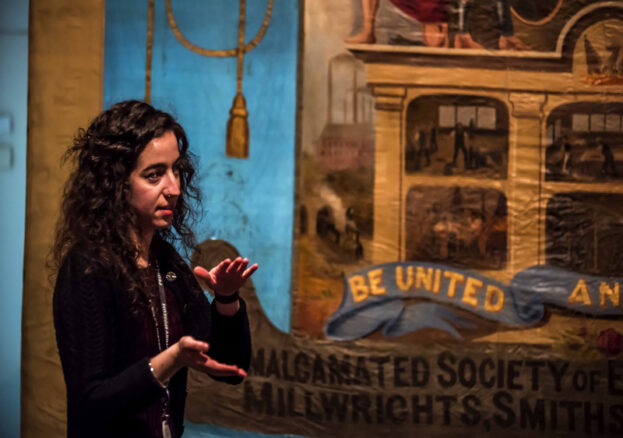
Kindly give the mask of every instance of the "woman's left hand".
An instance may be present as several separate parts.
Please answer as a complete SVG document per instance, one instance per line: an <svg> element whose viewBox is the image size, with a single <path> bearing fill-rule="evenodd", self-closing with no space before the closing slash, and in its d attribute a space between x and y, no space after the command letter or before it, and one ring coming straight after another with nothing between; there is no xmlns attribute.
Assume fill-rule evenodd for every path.
<svg viewBox="0 0 623 438"><path fill-rule="evenodd" d="M225 259L209 271L200 266L194 267L194 273L207 283L209 288L213 290L215 294L224 295L230 295L237 291L245 282L258 268L258 264L254 264L248 268L249 260L246 258L238 257L232 261L229 259Z"/></svg>

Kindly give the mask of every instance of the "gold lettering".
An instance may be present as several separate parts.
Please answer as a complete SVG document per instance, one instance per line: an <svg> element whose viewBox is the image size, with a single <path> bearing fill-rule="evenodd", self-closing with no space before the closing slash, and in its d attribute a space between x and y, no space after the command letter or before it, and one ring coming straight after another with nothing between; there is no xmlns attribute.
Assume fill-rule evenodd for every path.
<svg viewBox="0 0 623 438"><path fill-rule="evenodd" d="M385 294L387 290L383 287L379 287L382 282L382 277L383 269L376 269L368 272L368 276L370 284L370 293L373 295L378 295Z"/></svg>
<svg viewBox="0 0 623 438"><path fill-rule="evenodd" d="M483 286L482 282L476 278L468 277L466 283L463 294L462 301L463 302L470 305L474 307L478 307L478 303L476 295L477 290Z"/></svg>
<svg viewBox="0 0 623 438"><path fill-rule="evenodd" d="M589 293L588 288L584 280L580 279L571 295L569 296L568 301L570 303L578 303L590 306L592 304Z"/></svg>
<svg viewBox="0 0 623 438"><path fill-rule="evenodd" d="M455 272L449 271L445 271L443 276L449 279L448 292L448 297L453 298L455 295L457 282L464 283L464 275Z"/></svg>
<svg viewBox="0 0 623 438"><path fill-rule="evenodd" d="M414 280L414 274L412 265L407 267L407 278L405 283L404 271L402 266L396 266L396 283L399 288L403 291L407 291L413 286Z"/></svg>
<svg viewBox="0 0 623 438"><path fill-rule="evenodd" d="M369 297L370 292L368 287L366 284L366 280L364 276L359 275L355 275L348 279L349 283L353 296L354 302L360 302L364 300Z"/></svg>
<svg viewBox="0 0 623 438"><path fill-rule="evenodd" d="M485 311L492 312L497 312L501 311L504 305L505 296L502 290L497 287L493 285L488 285L486 291L484 306Z"/></svg>
<svg viewBox="0 0 623 438"><path fill-rule="evenodd" d="M435 271L435 275L434 286L432 292L437 293L441 292L440 291L441 285L441 273L442 273L441 269L436 269Z"/></svg>
<svg viewBox="0 0 623 438"><path fill-rule="evenodd" d="M606 282L601 282L600 287L600 305L602 308L606 307L606 298L608 298L615 307L620 307L620 287L618 282L615 282L614 287L615 288L611 288Z"/></svg>
<svg viewBox="0 0 623 438"><path fill-rule="evenodd" d="M433 273L433 268L427 268L425 272L423 267L418 266L416 273L416 288L419 288L423 286L426 290L430 291L432 289Z"/></svg>

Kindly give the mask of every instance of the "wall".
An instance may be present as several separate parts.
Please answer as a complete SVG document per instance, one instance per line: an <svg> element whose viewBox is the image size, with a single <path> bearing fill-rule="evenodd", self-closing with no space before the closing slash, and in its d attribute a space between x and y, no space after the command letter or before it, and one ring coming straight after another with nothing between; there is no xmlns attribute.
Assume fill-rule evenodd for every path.
<svg viewBox="0 0 623 438"><path fill-rule="evenodd" d="M60 166L62 156L78 127L83 126L99 112L102 106L101 91L102 80L105 0L55 0L32 0L29 7L28 134L27 142L26 219L24 246L24 275L21 382L21 437L60 437L66 435L66 412L65 387L57 350L52 313L52 282L45 262L53 241L55 220L58 215L63 184L67 178L70 166Z"/></svg>
<svg viewBox="0 0 623 438"><path fill-rule="evenodd" d="M0 342L2 346L0 384L0 404L3 408L0 414L0 437L19 437L20 392L21 307L22 303L25 205L27 95L28 37L28 0L17 1L3 0L0 3L0 119L4 122L8 116L11 122L9 129L0 128L0 195L4 208L0 218L0 228L3 232L0 256L0 276L3 286L0 296Z"/></svg>
<svg viewBox="0 0 623 438"><path fill-rule="evenodd" d="M193 152L198 158L198 183L202 193L202 217L194 230L199 241L219 239L230 242L246 257L261 266L253 277L261 303L271 321L282 331L289 331L289 324L293 210L296 68L298 20L298 4L296 0L275 1L266 33L257 46L245 55L242 89L247 103L250 141L248 160L225 156L226 127L232 100L236 92L236 58L203 56L184 47L175 37L167 20L164 1L154 2L153 47L150 67L151 87L151 103L156 107L172 113L185 129ZM107 0L106 5L106 26L103 99L105 108L124 99L145 99L145 89L148 3ZM171 2L174 21L187 40L202 48L221 50L236 47L239 3L220 0L209 2ZM268 0L247 3L245 41L250 42L258 32L265 17ZM196 17L219 17L206 19L205 23Z"/></svg>

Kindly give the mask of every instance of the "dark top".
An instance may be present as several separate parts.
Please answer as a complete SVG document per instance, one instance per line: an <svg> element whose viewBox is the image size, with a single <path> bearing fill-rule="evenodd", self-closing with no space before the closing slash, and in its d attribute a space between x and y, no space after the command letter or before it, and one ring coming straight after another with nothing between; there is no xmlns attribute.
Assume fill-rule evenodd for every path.
<svg viewBox="0 0 623 438"><path fill-rule="evenodd" d="M141 336L142 340L137 349L132 352L130 362L140 361L144 357L153 357L165 348L166 336L164 328L157 281L157 271L155 266L151 266L143 270L144 282L153 304L154 312L148 311L141 312L143 324ZM174 293L167 286L167 282L163 280L167 307L167 318L169 325L169 346L178 341L184 334L181 309ZM139 413L138 419L148 425L149 436L158 437L162 436L162 424L163 404L167 400L163 395L160 399L152 401L148 406ZM182 434L170 423L171 438L177 438ZM157 318L157 329L154 319L154 313Z"/></svg>
<svg viewBox="0 0 623 438"><path fill-rule="evenodd" d="M65 258L59 271L54 292L53 307L57 342L67 389L67 437L154 437L148 418L149 406L161 399L164 391L149 369L148 362L153 355L145 351L146 308L132 312L129 293L101 270L88 264L86 259L77 251L71 251ZM249 366L251 347L249 328L244 301L240 299L241 311L230 317L222 316L208 302L187 265L170 245L160 242L156 254L165 285L173 293L181 318L183 333L210 343L209 356L221 362L234 364L246 370ZM177 436L183 432L183 416L186 391L187 368L182 368L169 382L172 429ZM243 380L237 377L213 378L233 384L239 383ZM137 359L137 351L146 355Z"/></svg>

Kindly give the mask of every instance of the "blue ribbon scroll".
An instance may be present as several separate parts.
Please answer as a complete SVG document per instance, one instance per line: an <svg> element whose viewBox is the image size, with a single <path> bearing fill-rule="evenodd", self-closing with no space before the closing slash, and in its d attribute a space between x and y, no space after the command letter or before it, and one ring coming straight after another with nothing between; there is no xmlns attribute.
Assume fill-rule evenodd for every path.
<svg viewBox="0 0 623 438"><path fill-rule="evenodd" d="M368 267L352 274L345 278L343 299L338 309L325 323L325 333L330 339L351 340L361 338L379 329L387 336L392 337L428 328L443 330L458 339L463 339L459 331L473 328L475 324L458 313L457 308L489 320L516 327L526 327L537 324L543 319L547 306L557 307L569 311L598 317L613 318L623 317L620 292L621 279L616 278L589 276L550 266L534 266L516 274L509 285L474 272L431 263L407 262L395 262Z"/></svg>

